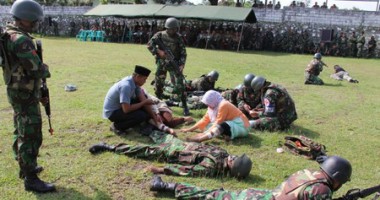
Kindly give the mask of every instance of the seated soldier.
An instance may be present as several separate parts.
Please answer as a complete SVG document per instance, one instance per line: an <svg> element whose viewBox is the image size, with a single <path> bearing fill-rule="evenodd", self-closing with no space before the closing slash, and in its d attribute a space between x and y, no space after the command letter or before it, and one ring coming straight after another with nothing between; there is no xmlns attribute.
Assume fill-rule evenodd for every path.
<svg viewBox="0 0 380 200"><path fill-rule="evenodd" d="M267 81L264 77L256 76L252 81L251 86L255 92L259 92L263 108L253 109L255 110L250 111L250 115L255 120L250 120L251 127L254 129L267 130L273 131L276 130L284 130L289 128L291 123L297 119L297 115L294 102L284 87Z"/></svg>
<svg viewBox="0 0 380 200"><path fill-rule="evenodd" d="M237 107L238 106L237 99L239 92L241 92L243 85L244 84L240 84L233 89L229 89L225 91L224 91L221 93L222 97L231 103L235 106Z"/></svg>
<svg viewBox="0 0 380 200"><path fill-rule="evenodd" d="M247 118L241 111L228 101L223 99L223 97L217 91L211 90L206 92L201 101L208 106L207 112L200 121L190 128L182 129L183 132L189 132L198 129L204 132L191 137L187 138L188 141L196 142L200 142L211 139L218 136L223 136L227 140L233 139L239 137L244 137L248 136L249 128L249 123Z"/></svg>
<svg viewBox="0 0 380 200"><path fill-rule="evenodd" d="M152 191L165 192L171 192L178 199L207 199L211 200L224 199L235 199L272 200L276 199L281 200L299 200L332 199L333 193L339 189L344 184L349 181L352 173L352 167L349 161L339 156L330 156L321 165L319 170L305 169L298 171L290 176L281 184L276 188L272 190L266 189L249 188L238 192L229 191L222 188L220 189L206 189L198 187L185 183L170 183L162 181L161 177L155 175L152 181L150 189Z"/></svg>
<svg viewBox="0 0 380 200"><path fill-rule="evenodd" d="M251 74L247 74L244 78L244 84L237 97L237 101L239 110L246 115L248 119L252 119L252 118L249 113L254 109L259 106L261 101L260 96L257 92L252 89L251 84L252 81L255 77L255 75L250 73Z"/></svg>
<svg viewBox="0 0 380 200"><path fill-rule="evenodd" d="M241 157L228 154L226 150L216 146L190 142L185 142L171 135L156 131L154 131L148 136L153 140L154 144L150 145L141 144L137 145L130 145L122 143L115 146L111 146L104 143L93 145L89 150L93 155L105 151L110 151L115 153L138 158L157 159L171 164L162 167L149 166L150 171L156 174L162 174L182 176L196 176L219 177L223 177L228 175L240 179L246 178L250 173L252 166L252 162L250 158L244 154Z"/></svg>
<svg viewBox="0 0 380 200"><path fill-rule="evenodd" d="M201 109L206 108L203 103L199 101L204 94L206 92L210 90L215 90L215 82L218 80L219 74L217 71L212 71L206 75L205 74L203 75L199 78L192 81L186 81L187 100L188 108L191 109ZM170 97L169 104L170 105L177 105L181 107L182 107L182 105L179 100L177 95L175 95L174 87L170 82L166 82L165 85L164 91L165 95L166 96Z"/></svg>
<svg viewBox="0 0 380 200"><path fill-rule="evenodd" d="M355 83L359 83L359 81L352 78L347 71L346 71L341 67L339 65L335 65L334 68L335 73L330 75L331 78L341 81L343 80L347 80L348 82Z"/></svg>

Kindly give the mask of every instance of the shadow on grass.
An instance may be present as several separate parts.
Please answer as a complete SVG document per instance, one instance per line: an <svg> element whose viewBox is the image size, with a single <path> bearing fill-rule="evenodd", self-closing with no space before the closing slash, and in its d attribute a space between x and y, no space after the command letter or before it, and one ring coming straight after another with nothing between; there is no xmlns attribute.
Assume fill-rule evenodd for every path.
<svg viewBox="0 0 380 200"><path fill-rule="evenodd" d="M259 184L265 181L264 179L256 175L249 175L249 177L240 181L252 184ZM174 198L174 192L156 192L154 196L157 198ZM206 187L202 189L213 190L221 189L223 188L218 188L216 187L212 188ZM192 185L196 187L198 186L196 185ZM245 188L240 189L243 190L247 188ZM230 191L234 191L236 190L232 190Z"/></svg>
<svg viewBox="0 0 380 200"><path fill-rule="evenodd" d="M56 199L67 199L86 200L105 200L112 199L111 197L107 195L107 193L100 190L92 186L92 188L94 191L94 195L93 197L89 197L84 194L83 194L72 188L57 187L57 192L53 193L42 194L38 193L33 193L35 194L37 199L46 200L51 199L55 200Z"/></svg>
<svg viewBox="0 0 380 200"><path fill-rule="evenodd" d="M333 83L335 84L331 83L323 83L325 84L321 86L325 86L334 87L339 87L343 86L342 83L338 82L340 83Z"/></svg>
<svg viewBox="0 0 380 200"><path fill-rule="evenodd" d="M303 135L312 139L318 138L320 135L320 134L307 128L300 126L295 125L291 125L291 129L288 130L289 133L293 133L295 135Z"/></svg>

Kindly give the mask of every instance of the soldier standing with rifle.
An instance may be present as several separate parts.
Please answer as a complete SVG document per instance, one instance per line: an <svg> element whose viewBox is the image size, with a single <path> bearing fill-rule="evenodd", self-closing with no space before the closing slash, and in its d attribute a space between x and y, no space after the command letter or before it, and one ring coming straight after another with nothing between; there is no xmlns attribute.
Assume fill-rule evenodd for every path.
<svg viewBox="0 0 380 200"><path fill-rule="evenodd" d="M14 111L14 128L15 126L13 149L20 168L20 178L24 178L24 182L25 190L37 192L50 192L55 191L55 185L41 181L37 175L43 168L37 165L37 158L42 141L42 124L41 113L39 103L47 104L49 100L47 97L41 98L41 90L42 79L49 78L50 74L47 65L43 63L37 53L36 48L33 42L33 38L30 33L38 29L38 22L43 19L43 11L41 5L32 0L16 0L12 6L10 12L16 21L12 24L7 24L5 32L6 38L2 50L6 58L3 67L4 80L7 87L7 92L8 100Z"/></svg>
<svg viewBox="0 0 380 200"><path fill-rule="evenodd" d="M183 74L184 69L187 56L186 52L186 48L181 36L177 33L179 29L179 21L175 18L168 18L165 23L166 30L158 32L151 38L147 45L149 50L156 58L157 70L155 74L155 93L158 98L161 99L163 98L163 89L165 82L167 71L169 71L171 79L172 84L175 85L173 92L178 95L181 100L184 110L184 115L187 116L190 114L187 105L186 99L185 82Z"/></svg>

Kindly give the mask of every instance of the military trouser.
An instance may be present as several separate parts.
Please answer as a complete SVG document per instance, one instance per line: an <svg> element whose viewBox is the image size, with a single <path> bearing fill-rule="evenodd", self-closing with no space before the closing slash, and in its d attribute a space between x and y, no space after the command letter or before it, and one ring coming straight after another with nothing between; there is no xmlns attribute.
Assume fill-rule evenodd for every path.
<svg viewBox="0 0 380 200"><path fill-rule="evenodd" d="M278 130L282 130L283 128L280 123L280 122L277 117L261 117L261 118L254 120L250 120L250 124L252 129L265 130L273 131Z"/></svg>
<svg viewBox="0 0 380 200"><path fill-rule="evenodd" d="M205 189L188 184L184 183L181 183L176 186L175 191L175 197L178 199L193 199L222 200L220 199L227 200L235 200L239 199L252 200L267 200L274 199L272 195L272 191L263 189L248 189L237 192L227 191L222 188L220 189L212 189L214 190Z"/></svg>
<svg viewBox="0 0 380 200"><path fill-rule="evenodd" d="M39 153L39 149L42 143L42 123L40 107L39 103L39 99L35 97L33 93L29 91L23 91L11 89L7 88L8 100L12 106L14 111L14 134L13 151L21 169L34 169L37 165L37 157Z"/></svg>
<svg viewBox="0 0 380 200"><path fill-rule="evenodd" d="M182 141L176 138L171 135L157 131L154 131L149 135L154 142L154 144L150 145L139 144L137 145L130 145L123 143L118 144L115 149L116 154L121 154L133 157L141 158L154 159L159 159L165 161L170 162L170 160L175 159L176 152L184 150L186 146L184 145Z"/></svg>
<svg viewBox="0 0 380 200"><path fill-rule="evenodd" d="M364 44L362 43L357 43L357 57L359 58L363 57L363 52Z"/></svg>
<svg viewBox="0 0 380 200"><path fill-rule="evenodd" d="M323 80L319 78L319 77L309 73L310 72L305 72L305 84L323 85L324 84Z"/></svg>
<svg viewBox="0 0 380 200"><path fill-rule="evenodd" d="M167 73L167 71L169 71L171 80L171 83L174 85L173 94L176 94L183 104L183 108L187 108L186 97L185 82L183 74L178 70L180 69L175 69L172 67L168 65L166 65L159 60L157 60L157 70L155 74L155 93L158 98L162 99L163 90Z"/></svg>

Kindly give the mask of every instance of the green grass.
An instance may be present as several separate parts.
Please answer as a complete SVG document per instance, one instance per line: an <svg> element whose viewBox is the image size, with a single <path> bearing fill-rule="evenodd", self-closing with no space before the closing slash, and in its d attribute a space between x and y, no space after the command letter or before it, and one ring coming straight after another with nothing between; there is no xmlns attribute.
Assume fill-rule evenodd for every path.
<svg viewBox="0 0 380 200"><path fill-rule="evenodd" d="M303 71L313 55L298 55L268 52L237 52L216 51L187 48L188 58L185 70L188 79L193 79L216 68L220 74L217 86L226 87L234 87L242 82L244 75L249 72L265 76L268 80L285 86L295 101L299 118L288 132L267 132L251 131L251 135L246 139L239 139L227 144L221 140L216 139L208 143L222 146L233 154L247 153L253 159L253 168L248 179L240 182L234 179L193 178L164 176L164 180L179 182L184 181L208 188L223 188L231 190L238 190L250 187L273 189L295 171L305 168L318 168L317 163L285 152L281 154L276 153L276 149L283 140L284 136L291 134L303 134L327 146L328 154L342 156L350 160L353 166L352 181L343 186L335 196L342 195L350 188L364 188L379 184L380 176L380 149L379 126L380 101L379 60L327 57L322 58L331 68L325 68L320 77L326 82L325 86L304 85ZM4 83L0 83L0 150L0 189L1 199L157 199L170 199L170 195L156 195L148 190L152 174L144 169L151 164L162 167L163 163L152 162L109 153L93 156L87 151L90 146L101 141L112 143L149 143L148 139L134 132L121 138L109 131L110 121L101 118L104 97L110 86L119 79L132 73L135 64L143 65L155 71L154 59L144 45L79 42L73 39L51 38L43 38L44 60L50 67L52 78L47 80L50 89L53 127L55 131L53 136L49 135L46 117L44 113L44 141L40 151L39 164L46 168L40 176L43 180L55 182L59 193L45 194L36 194L24 191L22 182L18 177L18 164L13 158L11 147L13 126L12 121L13 111L7 101ZM329 78L334 64L339 64L351 73L360 83L339 82ZM78 90L74 92L64 92L64 86L69 83L77 85ZM149 84L154 76L150 76L145 86L151 93L154 89ZM198 120L205 110L192 112ZM175 108L175 114L179 116L182 110ZM186 134L180 133L179 138L185 138Z"/></svg>

